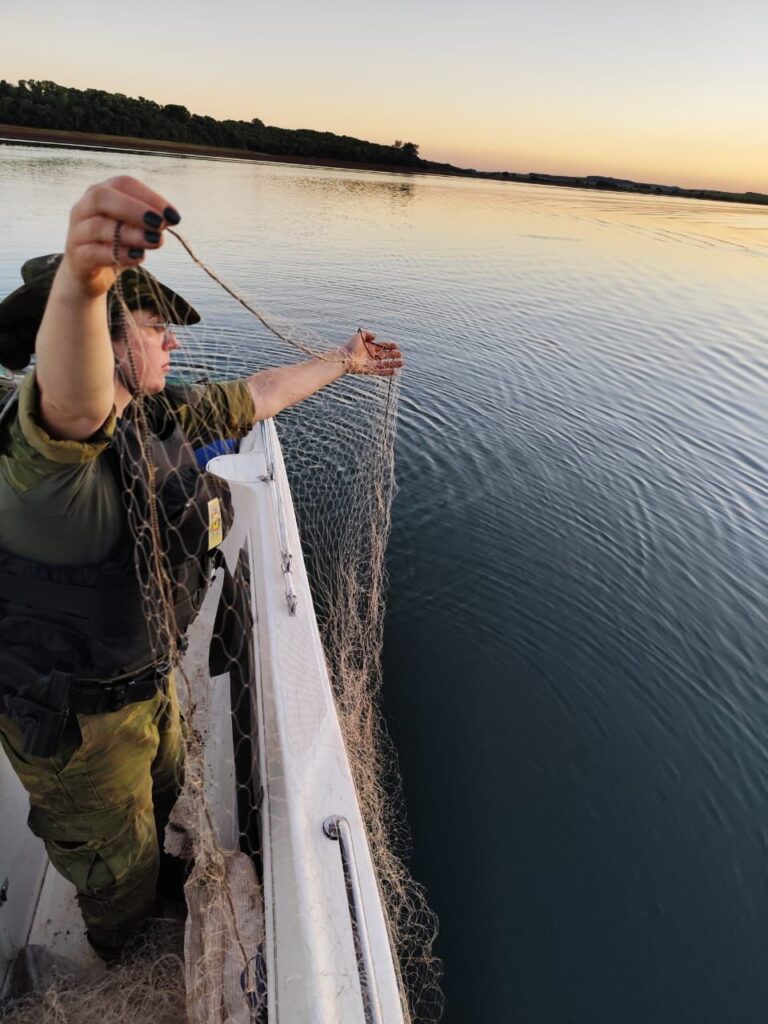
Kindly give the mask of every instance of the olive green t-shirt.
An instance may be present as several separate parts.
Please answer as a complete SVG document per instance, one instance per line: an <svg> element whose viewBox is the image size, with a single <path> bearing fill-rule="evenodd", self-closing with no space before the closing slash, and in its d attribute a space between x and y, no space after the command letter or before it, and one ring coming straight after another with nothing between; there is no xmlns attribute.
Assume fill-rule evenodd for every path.
<svg viewBox="0 0 768 1024"><path fill-rule="evenodd" d="M53 440L43 425L39 412L39 394L33 369L20 384L17 408L2 425L0 464L0 548L8 553L52 565L89 565L101 562L114 551L122 535L125 523L118 476L105 453L112 447L118 420L114 409L102 427L88 441ZM242 380L186 387L183 402L173 402L174 414L192 445L203 445L216 439L243 436L254 423L254 405L246 382Z"/></svg>

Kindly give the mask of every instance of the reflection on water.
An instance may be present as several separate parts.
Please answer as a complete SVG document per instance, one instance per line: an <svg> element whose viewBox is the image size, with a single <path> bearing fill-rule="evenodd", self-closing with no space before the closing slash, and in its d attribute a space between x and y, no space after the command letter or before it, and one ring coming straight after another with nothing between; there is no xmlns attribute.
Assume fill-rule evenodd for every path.
<svg viewBox="0 0 768 1024"><path fill-rule="evenodd" d="M354 176L318 174L319 168L313 169L304 177L297 180L294 167L287 172L293 189L302 192L306 191L313 197L319 193L324 194L339 202L353 200L357 207L361 201L375 208L384 205L394 208L407 203L414 197L415 191L413 183L408 180L399 180L393 175L387 177L374 172L368 175Z"/></svg>
<svg viewBox="0 0 768 1024"><path fill-rule="evenodd" d="M554 1024L762 1023L768 992L763 953L768 900L768 704L765 693L768 556L768 357L764 276L768 242L768 210L702 202L280 165L4 148L0 149L3 178L0 289L15 288L22 259L62 247L67 205L91 182L123 169L145 179L180 206L183 232L224 278L304 336L343 340L361 323L400 340L408 360L401 405L398 496L390 556L391 588L385 657L387 709L400 750L414 841L415 874L426 883L440 918L449 1024L491 1020ZM287 357L170 244L149 265L194 300L213 328L204 344L187 338L187 360L220 374L241 374Z"/></svg>

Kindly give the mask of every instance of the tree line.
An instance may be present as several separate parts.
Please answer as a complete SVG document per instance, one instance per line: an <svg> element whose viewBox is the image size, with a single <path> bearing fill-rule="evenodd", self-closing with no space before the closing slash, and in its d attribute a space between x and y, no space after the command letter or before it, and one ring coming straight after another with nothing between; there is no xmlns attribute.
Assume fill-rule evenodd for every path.
<svg viewBox="0 0 768 1024"><path fill-rule="evenodd" d="M82 90L59 85L53 82L29 79L14 84L0 79L0 124L24 127L131 137L279 155L325 158L395 166L422 167L428 164L418 157L418 144L399 141L387 146L351 137L305 129L293 130L266 125L257 116L249 121L223 120L191 113L186 107L176 104L159 104L143 97L134 98L97 89Z"/></svg>
<svg viewBox="0 0 768 1024"><path fill-rule="evenodd" d="M293 130L266 125L257 116L249 120L217 120L211 117L192 113L180 104L159 104L143 97L133 98L96 89L79 90L48 81L28 79L14 84L0 79L0 125L108 135L243 151L277 156L336 160L530 184L642 193L768 205L768 196L752 192L742 194L635 182L595 175L583 177L502 171L484 172L420 158L418 144L397 140L388 146L351 137L305 129Z"/></svg>

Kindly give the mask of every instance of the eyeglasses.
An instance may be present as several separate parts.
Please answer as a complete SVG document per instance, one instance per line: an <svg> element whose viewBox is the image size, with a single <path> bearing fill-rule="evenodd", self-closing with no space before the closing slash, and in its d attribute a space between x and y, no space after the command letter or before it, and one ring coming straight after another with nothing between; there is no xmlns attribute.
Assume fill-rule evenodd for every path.
<svg viewBox="0 0 768 1024"><path fill-rule="evenodd" d="M166 321L153 321L140 325L140 329L153 331L156 334L164 337L169 331L173 325L170 321L164 320Z"/></svg>

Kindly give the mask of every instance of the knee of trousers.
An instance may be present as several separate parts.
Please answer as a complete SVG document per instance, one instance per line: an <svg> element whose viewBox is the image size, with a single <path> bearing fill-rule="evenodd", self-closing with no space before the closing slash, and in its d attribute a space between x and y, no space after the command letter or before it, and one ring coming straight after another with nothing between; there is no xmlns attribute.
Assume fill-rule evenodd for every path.
<svg viewBox="0 0 768 1024"><path fill-rule="evenodd" d="M159 857L154 817L151 807L141 808L133 800L119 806L83 812L57 812L32 807L29 818L30 829L44 841L52 865L75 886L86 922L90 926L89 916L108 912L114 924L145 914L152 903L157 877Z"/></svg>
<svg viewBox="0 0 768 1024"><path fill-rule="evenodd" d="M152 864L125 877L120 881L97 891L78 891L77 898L83 918L91 938L108 947L119 948L132 938L150 915L155 901L158 862L156 858Z"/></svg>

